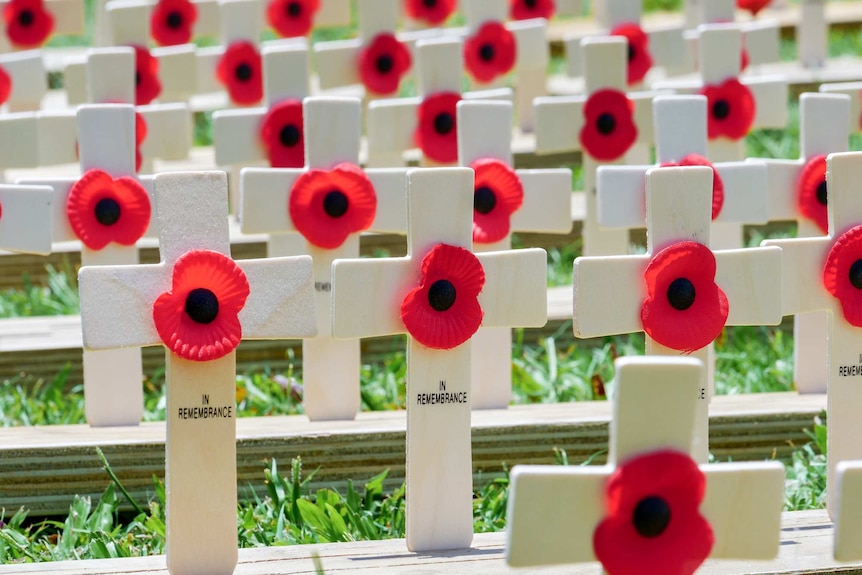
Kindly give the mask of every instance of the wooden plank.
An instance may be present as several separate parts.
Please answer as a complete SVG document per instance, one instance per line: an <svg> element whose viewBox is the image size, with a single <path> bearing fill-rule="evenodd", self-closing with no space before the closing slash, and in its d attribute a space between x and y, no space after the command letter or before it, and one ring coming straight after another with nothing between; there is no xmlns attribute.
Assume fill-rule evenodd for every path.
<svg viewBox="0 0 862 575"><path fill-rule="evenodd" d="M32 516L65 514L75 493L97 498L109 482L96 455L94 446L100 446L118 477L139 503L152 496L152 475L164 476L164 423L146 423L136 427L92 428L85 426L49 426L0 429L0 509L30 508ZM333 487L344 491L348 478L360 483L387 468L389 488L404 482L406 412L361 412L355 421L309 422L303 415L237 419L238 490L241 496L248 494L249 485L265 496L263 466L273 456L284 466L292 457L301 456L307 472L319 468L309 488ZM475 487L503 474L503 465L553 463L555 446L567 450L570 462L577 465L607 448L611 404L607 402L581 402L577 403L513 406L506 410L475 411L472 415L472 450ZM826 396L779 393L716 397L711 405L710 422L711 452L720 460L788 459L795 448L809 440L802 430L813 426L813 420L826 406Z"/></svg>
<svg viewBox="0 0 862 575"><path fill-rule="evenodd" d="M597 563L515 570L507 566L504 559L505 533L475 534L471 549L429 553L409 553L403 539L349 543L338 543L239 550L239 563L234 575L256 575L278 573L284 575L317 573L312 557L317 556L325 573L413 575L418 572L430 575L457 573L468 575L493 573L529 575L592 575L600 571ZM697 572L701 575L751 574L770 575L787 575L805 573L822 575L859 573L862 563L837 563L832 558L832 542L834 527L823 510L783 513L781 543L778 557L770 561L707 560ZM167 575L164 556L142 558L99 560L0 566L0 574L115 575Z"/></svg>

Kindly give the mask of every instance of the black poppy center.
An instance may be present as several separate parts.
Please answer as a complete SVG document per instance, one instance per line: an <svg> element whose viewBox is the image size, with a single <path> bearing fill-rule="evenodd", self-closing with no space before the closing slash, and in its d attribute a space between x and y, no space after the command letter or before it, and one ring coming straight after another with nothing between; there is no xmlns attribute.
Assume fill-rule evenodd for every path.
<svg viewBox="0 0 862 575"><path fill-rule="evenodd" d="M244 62L238 65L235 69L235 75L236 79L242 82L245 82L251 79L252 75L252 68L249 64Z"/></svg>
<svg viewBox="0 0 862 575"><path fill-rule="evenodd" d="M496 197L492 189L486 186L482 186L475 189L474 196L474 210L482 214L487 214L493 210L496 204Z"/></svg>
<svg viewBox="0 0 862 575"><path fill-rule="evenodd" d="M115 200L111 198L103 198L96 203L95 210L95 216L97 221L104 226L110 226L114 224L120 219L121 211L120 204Z"/></svg>
<svg viewBox="0 0 862 575"><path fill-rule="evenodd" d="M649 496L640 501L635 508L633 514L632 519L633 525L638 534L644 537L651 538L661 535L668 526L671 520L671 511L670 507L666 501L660 497L656 496Z"/></svg>
<svg viewBox="0 0 862 575"><path fill-rule="evenodd" d="M437 0L423 0L422 2L425 7L431 9L437 6Z"/></svg>
<svg viewBox="0 0 862 575"><path fill-rule="evenodd" d="M686 278L676 278L669 286L667 292L668 301L673 308L679 311L683 311L691 307L694 303L696 295L694 286L691 281Z"/></svg>
<svg viewBox="0 0 862 575"><path fill-rule="evenodd" d="M17 18L18 22L21 26L27 27L31 25L35 18L34 14L30 9L26 9L20 11Z"/></svg>
<svg viewBox="0 0 862 575"><path fill-rule="evenodd" d="M194 322L202 324L208 324L212 322L217 318L219 310L219 303L218 299L213 292L205 288L197 288L190 291L186 299L185 306L185 312Z"/></svg>
<svg viewBox="0 0 862 575"><path fill-rule="evenodd" d="M856 261L850 266L849 273L849 278L850 282L854 287L858 289L862 289L862 259Z"/></svg>
<svg viewBox="0 0 862 575"><path fill-rule="evenodd" d="M712 109L712 114L715 119L722 120L727 118L730 113L730 103L723 99L720 99L713 104Z"/></svg>
<svg viewBox="0 0 862 575"><path fill-rule="evenodd" d="M495 50L493 45L489 43L485 43L480 46L479 51L479 56L482 61L487 63L493 60L495 55Z"/></svg>
<svg viewBox="0 0 862 575"><path fill-rule="evenodd" d="M286 147L292 147L298 144L300 139L300 132L296 125L288 124L281 128L279 135L279 140L282 145Z"/></svg>
<svg viewBox="0 0 862 575"><path fill-rule="evenodd" d="M524 0L524 2L525 6L531 9L535 8L537 4L537 0Z"/></svg>
<svg viewBox="0 0 862 575"><path fill-rule="evenodd" d="M166 19L166 23L168 27L172 29L176 29L181 27L183 23L183 18L180 12L176 11L172 11L167 15Z"/></svg>
<svg viewBox="0 0 862 575"><path fill-rule="evenodd" d="M629 62L630 62L635 59L635 58L637 54L636 48L631 44L633 43L628 43L627 54L627 58Z"/></svg>
<svg viewBox="0 0 862 575"><path fill-rule="evenodd" d="M394 62L392 56L388 54L383 54L376 59L375 66L378 72L382 74L388 73L392 70L394 66Z"/></svg>
<svg viewBox="0 0 862 575"><path fill-rule="evenodd" d="M135 83L136 87L140 85L142 81L142 77L140 72L136 70L135 75Z"/></svg>
<svg viewBox="0 0 862 575"><path fill-rule="evenodd" d="M295 18L299 16L302 12L302 7L300 2L294 2L288 2L286 9L288 15Z"/></svg>
<svg viewBox="0 0 862 575"><path fill-rule="evenodd" d="M819 204L826 206L828 198L828 192L827 183L824 179L818 186L816 192L816 198Z"/></svg>
<svg viewBox="0 0 862 575"><path fill-rule="evenodd" d="M332 190L326 194L323 203L324 210L327 215L333 218L338 218L344 215L348 211L349 203L347 196L341 190Z"/></svg>
<svg viewBox="0 0 862 575"><path fill-rule="evenodd" d="M434 118L434 128L437 133L441 135L445 135L449 133L454 129L455 123L452 114L443 111Z"/></svg>
<svg viewBox="0 0 862 575"><path fill-rule="evenodd" d="M611 134L615 130L616 124L615 118L612 114L608 113L604 113L599 116L597 120L596 126L598 131L603 135L607 135Z"/></svg>
<svg viewBox="0 0 862 575"><path fill-rule="evenodd" d="M454 305L456 298L456 290L453 284L449 280L442 279L433 283L428 290L428 300L431 307L435 310L441 312L446 311Z"/></svg>

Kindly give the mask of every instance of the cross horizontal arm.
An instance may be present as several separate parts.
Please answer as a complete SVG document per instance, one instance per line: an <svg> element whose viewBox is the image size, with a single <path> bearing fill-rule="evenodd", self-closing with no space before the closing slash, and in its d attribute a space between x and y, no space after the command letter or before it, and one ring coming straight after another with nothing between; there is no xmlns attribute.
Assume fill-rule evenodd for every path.
<svg viewBox="0 0 862 575"><path fill-rule="evenodd" d="M416 112L422 101L419 97L408 98L376 100L371 101L368 105L366 126L368 151L368 165L378 167L403 165L403 152L407 149L415 147L414 138L414 133L416 125Z"/></svg>
<svg viewBox="0 0 862 575"><path fill-rule="evenodd" d="M232 109L215 111L213 115L213 134L216 165L225 166L250 162L264 159L262 146L258 136L260 123L266 112L266 107L254 108Z"/></svg>
<svg viewBox="0 0 862 575"><path fill-rule="evenodd" d="M52 229L52 205L54 190L48 186L0 185L0 203L5 217L0 218L0 249L16 252L31 253L46 255L51 252Z"/></svg>
<svg viewBox="0 0 862 575"><path fill-rule="evenodd" d="M313 337L317 335L317 323L314 312L315 308L312 267L312 260L310 256L271 258L259 260L241 260L236 262L246 275L250 288L250 294L239 315L244 339L268 339Z"/></svg>
<svg viewBox="0 0 862 575"><path fill-rule="evenodd" d="M317 66L320 89L328 89L351 84L357 84L361 82L357 62L363 44L362 40L355 39L315 43L314 52Z"/></svg>
<svg viewBox="0 0 862 575"><path fill-rule="evenodd" d="M146 138L141 145L140 150L145 158L158 158L164 160L184 160L189 156L193 143L193 125L192 112L186 104L181 103L140 106L136 108L146 122L147 132Z"/></svg>
<svg viewBox="0 0 862 575"><path fill-rule="evenodd" d="M783 78L772 76L745 79L745 84L751 91L756 102L753 126L759 128L783 128L787 126L788 120L788 108L786 104L789 95L787 82Z"/></svg>
<svg viewBox="0 0 862 575"><path fill-rule="evenodd" d="M762 242L761 246L776 246L782 249L781 284L781 302L783 315L793 315L815 311L831 309L832 299L827 293L822 285L822 272L832 241L828 236L823 238L812 238L769 240Z"/></svg>
<svg viewBox="0 0 862 575"><path fill-rule="evenodd" d="M511 228L516 231L554 233L568 233L572 228L571 205L572 198L570 169L548 169L546 170L517 170L516 172L521 181L525 191L528 192L520 209L512 214ZM529 194L529 190L538 191L534 194Z"/></svg>
<svg viewBox="0 0 862 575"><path fill-rule="evenodd" d="M645 294L643 273L650 260L650 255L635 256L582 257L575 260L573 268L574 308L573 322L574 332L577 337L586 338L638 332L642 330L640 313Z"/></svg>
<svg viewBox="0 0 862 575"><path fill-rule="evenodd" d="M795 190L800 171L803 166L802 162L798 160L762 160L749 158L747 162L763 162L766 166L768 189L768 219L772 221L777 220L797 220L800 216L798 210L797 194L788 193L789 190Z"/></svg>
<svg viewBox="0 0 862 575"><path fill-rule="evenodd" d="M581 149L579 135L583 125L583 109L585 101L581 95L571 97L539 97L534 100L534 104L536 123L536 154L548 154Z"/></svg>
<svg viewBox="0 0 862 575"><path fill-rule="evenodd" d="M597 219L600 226L611 228L638 228L646 225L646 200L645 196L646 172L656 166L600 166L597 171L597 184L596 188L597 200Z"/></svg>
<svg viewBox="0 0 862 575"><path fill-rule="evenodd" d="M407 186L407 170L398 168L388 169L369 169L364 172L373 185L377 196L377 208L374 220L370 228L373 232L390 233L405 233L407 222L406 192Z"/></svg>
<svg viewBox="0 0 862 575"><path fill-rule="evenodd" d="M486 287L479 295L479 303L484 313L482 323L483 327L541 327L547 323L547 255L544 249L525 249L512 251L487 253L476 255L484 268Z"/></svg>
<svg viewBox="0 0 862 575"><path fill-rule="evenodd" d="M751 224L767 223L769 219L769 189L767 168L763 162L731 162L714 165L724 185L724 200L721 211L714 221L721 222L733 222Z"/></svg>
<svg viewBox="0 0 862 575"><path fill-rule="evenodd" d="M716 282L727 295L729 303L729 313L726 325L778 325L782 318L781 300L776 295L779 289L778 282L782 272L782 252L775 248L750 248L715 252L716 262Z"/></svg>
<svg viewBox="0 0 862 575"><path fill-rule="evenodd" d="M244 168L241 172L241 224L243 233L287 233L296 229L291 220L288 209L288 200L291 188L304 170L295 169Z"/></svg>

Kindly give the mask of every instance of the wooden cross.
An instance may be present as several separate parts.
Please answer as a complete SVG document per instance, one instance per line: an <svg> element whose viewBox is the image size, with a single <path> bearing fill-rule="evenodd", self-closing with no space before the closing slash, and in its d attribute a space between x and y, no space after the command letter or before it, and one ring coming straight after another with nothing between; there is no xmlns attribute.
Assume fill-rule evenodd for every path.
<svg viewBox="0 0 862 575"><path fill-rule="evenodd" d="M52 203L54 192L50 186L20 185L0 185L0 249L18 253L28 253L47 255L51 253L51 231L53 210Z"/></svg>
<svg viewBox="0 0 862 575"><path fill-rule="evenodd" d="M0 69L8 78L10 88L5 102L10 112L38 111L41 107L42 101L47 92L47 76L41 51L33 50L32 51L16 52L0 55Z"/></svg>
<svg viewBox="0 0 862 575"><path fill-rule="evenodd" d="M539 170L512 170L512 156L509 137L512 120L512 104L508 102L462 101L457 104L459 151L459 165L480 170L474 193L474 219L473 250L477 252L511 250L511 232L568 233L571 229L571 171L567 169ZM511 328L480 328L472 339L472 409L506 408L511 400L511 355L512 343ZM505 215L509 199L502 195L512 178L521 189L522 204L509 215ZM487 228L481 227L482 220L496 215L504 220L508 230L498 234L490 222ZM501 169L509 170L508 175L500 173ZM495 161L497 165L488 165L488 161ZM496 178L485 175L497 173Z"/></svg>
<svg viewBox="0 0 862 575"><path fill-rule="evenodd" d="M782 78L765 76L739 80L741 62L739 57L742 38L739 26L732 24L711 24L698 27L699 78L695 80L671 80L654 83L654 89L671 89L683 93L694 93L710 90L716 92L715 101L711 99L710 121L721 127L730 121L745 117L746 104L727 99L738 94L730 92L729 83L736 81L742 85L738 92L752 98L754 109L749 128L784 128L787 123L787 83ZM725 135L710 137L708 156L713 161L732 161L745 159L744 138L746 130L732 137Z"/></svg>
<svg viewBox="0 0 862 575"><path fill-rule="evenodd" d="M649 169L667 164L679 164L694 155L705 161L707 150L707 99L703 96L659 96L653 100L653 110L657 165L650 166L606 166L599 168L597 182L597 212L599 225L608 228L641 228L646 223L645 174ZM722 234L722 223L735 223L731 230L739 232L738 223L765 224L768 220L767 172L765 164L758 162L729 162L713 164L722 184L722 199L717 211L714 204L710 239L713 247L721 249L743 248L742 234Z"/></svg>
<svg viewBox="0 0 862 575"><path fill-rule="evenodd" d="M800 158L796 160L752 160L765 162L767 166L769 198L769 220L793 220L797 222L797 237L821 236L827 233L826 216L826 181L824 175L827 155L831 153L846 152L848 148L850 127L850 99L847 95L807 93L800 96ZM823 393L827 392L828 316L823 311L796 315L794 319L794 383L799 393ZM824 203L818 207L819 223L800 210L802 172L810 170L817 172L820 181L817 190L822 186ZM820 198L813 189L814 194L813 200Z"/></svg>
<svg viewBox="0 0 862 575"><path fill-rule="evenodd" d="M148 265L83 267L79 274L84 345L87 349L113 350L165 344L167 413L166 462L167 567L173 575L204 573L216 575L231 575L237 562L236 389L236 347L241 339L275 339L313 336L316 331L310 257L233 261L230 256L226 175L222 172L189 172L156 175L155 191L161 262Z"/></svg>
<svg viewBox="0 0 862 575"><path fill-rule="evenodd" d="M300 251L313 256L319 337L303 341L304 410L311 420L353 419L360 407L360 347L358 341L334 340L331 335L331 284L332 262L337 258L359 258L359 230L353 228L337 242L322 241L314 225L325 228L340 225L338 217L355 218L356 210L328 217L325 223L313 223L315 204L310 204L307 213L296 208L313 176L320 177L349 165L358 171L361 130L361 104L358 99L317 97L304 99L306 167L302 169L247 168L241 171L242 231L248 233L269 233L276 243L270 243L270 255L285 255L284 238L296 238L300 232L305 240ZM367 170L359 179L367 177L373 188L375 207L373 219L362 225L367 230L403 233L407 225L405 198L406 173L404 169ZM346 198L345 210L362 200ZM339 191L344 199L347 190Z"/></svg>
<svg viewBox="0 0 862 575"><path fill-rule="evenodd" d="M818 91L822 93L835 94L842 94L850 97L850 126L851 133L858 133L862 132L862 81L858 82L845 82L820 84Z"/></svg>
<svg viewBox="0 0 862 575"><path fill-rule="evenodd" d="M862 547L859 543L862 538L862 500L859 496L862 491L862 461L841 461L835 468L836 499L834 515L835 531L834 535L833 556L837 561L862 561Z"/></svg>
<svg viewBox="0 0 862 575"><path fill-rule="evenodd" d="M646 357L617 359L613 420L611 424L608 463L602 466L516 466L511 472L507 522L506 560L513 567L520 567L601 561L606 572L622 572L613 568L625 561L629 568L635 560L646 561L655 572L692 573L705 558L773 559L779 550L785 470L780 462L695 464L690 457L691 440L697 433L698 392L705 367L695 359ZM612 488L619 490L616 498L609 492ZM608 504L615 499L617 510Z"/></svg>
<svg viewBox="0 0 862 575"><path fill-rule="evenodd" d="M763 244L782 248L782 305L785 316L824 310L829 314L828 370L827 375L829 429L827 459L827 506L832 514L835 510L835 467L839 461L862 459L862 446L856 439L862 431L862 421L859 417L862 401L858 379L862 373L859 353L862 333L858 328L851 297L855 297L855 262L853 237L862 221L862 203L855 191L862 176L862 153L841 153L828 156L827 178L829 193L828 209L829 221L827 236L784 240L767 240ZM844 296L843 302L825 286L827 276L831 277L832 292Z"/></svg>
<svg viewBox="0 0 862 575"><path fill-rule="evenodd" d="M89 105L78 108L78 146L82 178L23 180L19 183L51 186L54 191L53 208L53 241L82 240L81 261L86 266L138 264L138 253L135 243L149 228L151 177L135 177L135 109L128 105ZM107 351L83 351L83 365L86 418L90 426L136 425L141 421L143 408L142 364L140 351L135 349L114 349ZM98 171L106 173L113 191L110 197L92 205L87 200L89 186L84 184ZM134 181L123 186L124 195L116 191L121 178ZM101 234L108 234L111 241L104 243L98 239ZM141 186L141 190L127 190L135 182ZM95 222L86 218L86 210L95 215ZM85 214L72 220L73 213Z"/></svg>
<svg viewBox="0 0 862 575"><path fill-rule="evenodd" d="M417 41L414 52L415 61L418 97L374 100L369 102L366 123L368 154L367 167L404 167L404 151L417 147L415 136L420 128L416 114L423 103L433 96L446 93L458 93L465 99L479 99L512 100L512 91L506 88L473 92L461 94L463 67L462 40L454 37ZM447 113L447 123L433 128L445 129L445 135L451 138L451 130L457 130L457 125L453 125L453 113ZM453 140L452 159L444 164L455 164L457 156L457 143ZM425 164L440 164L426 157Z"/></svg>
<svg viewBox="0 0 862 575"><path fill-rule="evenodd" d="M147 45L151 43L152 35L153 13L158 4L157 0L109 0L103 8L106 17L103 46L129 43ZM196 10L196 17L191 28L191 41L204 37L218 37L220 27L219 4L214 0L193 0L193 4ZM192 48L192 55L194 55L192 43L163 47L176 49L181 48L185 54L188 48ZM161 55L178 53L172 51L162 52L160 48L155 51ZM195 65L184 61L184 66Z"/></svg>
<svg viewBox="0 0 862 575"><path fill-rule="evenodd" d="M34 168L42 166L73 163L78 160L76 152L77 121L74 111L63 110L58 112L24 112L4 115L0 120L0 169L19 168Z"/></svg>
<svg viewBox="0 0 862 575"><path fill-rule="evenodd" d="M337 337L353 338L408 333L407 395L406 522L407 548L415 552L469 547L473 533L472 507L470 337L478 327L541 326L547 321L545 250L537 249L471 254L472 236L473 171L465 168L411 170L408 174L408 256L400 258L375 258L336 261L333 265L333 334Z"/></svg>
<svg viewBox="0 0 862 575"><path fill-rule="evenodd" d="M775 250L758 249L709 251L713 189L713 170L707 167L654 168L646 173L647 253L642 255L607 257L580 257L574 261L574 332L577 337L586 338L646 331L646 354L651 355L671 355L690 354L700 359L709 367L700 391L693 450L697 461L705 462L708 455L708 404L713 392L712 341L725 325L777 325L781 320L781 308L777 282L780 276L781 254ZM678 268L666 262L680 262ZM704 299L697 299L702 292Z"/></svg>
<svg viewBox="0 0 862 575"><path fill-rule="evenodd" d="M21 44L15 41L15 37L10 36L10 27L8 23L4 28L4 33L0 35L0 53L5 52L32 49L40 47L49 40L51 35L80 35L84 33L84 2L80 0L44 0L40 11L45 13L53 19L53 28L49 36L34 44ZM40 13L34 15L32 5L26 5L20 12L10 15L13 22L17 21L21 27L31 27L39 24L41 17ZM0 1L0 11L4 11L10 0ZM30 11L29 16L21 15L26 11Z"/></svg>
<svg viewBox="0 0 862 575"><path fill-rule="evenodd" d="M607 162L647 163L649 158L646 144L652 142L652 93L638 93L625 97L627 66L627 41L620 37L590 37L582 39L586 96L544 97L535 99L536 121L536 154L583 150L584 182L586 193L586 215L582 234L585 254L604 255L628 253L628 230L600 230L597 224L595 191L597 166ZM623 126L634 126L633 135L626 146L607 148L607 144L616 134L627 133ZM588 105L598 110L588 122L585 114ZM605 109L609 94L618 105L615 109ZM626 117L630 105L634 107L630 118Z"/></svg>

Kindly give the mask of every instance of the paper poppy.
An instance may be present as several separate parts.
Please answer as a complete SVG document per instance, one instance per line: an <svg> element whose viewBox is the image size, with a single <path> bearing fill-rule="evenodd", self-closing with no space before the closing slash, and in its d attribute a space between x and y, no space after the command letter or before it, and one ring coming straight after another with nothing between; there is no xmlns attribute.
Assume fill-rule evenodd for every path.
<svg viewBox="0 0 862 575"><path fill-rule="evenodd" d="M102 170L93 169L88 171L72 186L66 201L66 214L70 225L76 237L80 239L85 246L93 250L99 250L112 242L127 246L134 245L144 234L149 225L151 213L151 207L148 194L137 180L128 176L113 178Z"/></svg>
<svg viewBox="0 0 862 575"><path fill-rule="evenodd" d="M837 239L830 250L825 265L823 278L824 286L829 293L839 300L845 320L850 324L856 327L862 327L862 281L862 226L857 226L852 228Z"/></svg>
<svg viewBox="0 0 862 575"><path fill-rule="evenodd" d="M149 51L146 47L138 45L133 46L135 53L135 105L146 105L151 103L160 94L162 87L159 78L159 61Z"/></svg>
<svg viewBox="0 0 862 575"><path fill-rule="evenodd" d="M456 92L441 92L424 98L417 111L418 117L414 140L425 156L438 163L452 163L457 161L457 122L456 107L462 96Z"/></svg>
<svg viewBox="0 0 862 575"><path fill-rule="evenodd" d="M478 301L478 296L484 286L485 278L484 269L476 256L464 248L438 243L422 260L420 284L408 293L401 305L400 316L409 334L421 344L433 349L452 349L468 341L481 325L483 313Z"/></svg>
<svg viewBox="0 0 862 575"><path fill-rule="evenodd" d="M755 115L756 105L754 97L750 89L735 78L731 78L718 85L709 85L700 90L700 94L707 97L708 115L708 138L713 139L721 137L726 137L732 140L738 140L746 136L753 124Z"/></svg>
<svg viewBox="0 0 862 575"><path fill-rule="evenodd" d="M142 114L135 112L135 131L136 147L135 151L136 155L136 160L135 171L138 172L141 168L143 159L140 147L146 139L147 133L147 126L146 121Z"/></svg>
<svg viewBox="0 0 862 575"><path fill-rule="evenodd" d="M481 159L472 163L470 167L475 171L474 188L473 241L479 243L493 243L501 240L507 236L510 230L510 219L512 214L522 206L524 193L522 182L516 173L505 163L496 159Z"/></svg>
<svg viewBox="0 0 862 575"><path fill-rule="evenodd" d="M719 173L711 162L704 157L697 154L689 154L677 163L671 162L662 164L662 167L689 166L705 166L710 167L713 171L712 213L711 217L714 221L721 212L725 198L723 181Z"/></svg>
<svg viewBox="0 0 862 575"><path fill-rule="evenodd" d="M725 293L715 284L716 260L711 250L702 244L691 241L682 241L674 244L662 250L651 259L644 273L647 295L641 309L641 321L646 334L663 346L685 353L690 353L706 346L716 339L725 325L729 312L729 304Z"/></svg>
<svg viewBox="0 0 862 575"><path fill-rule="evenodd" d="M360 78L363 84L370 92L380 95L389 95L397 93L402 77L411 67L411 56L409 50L390 33L382 33L375 36L360 52L358 58Z"/></svg>
<svg viewBox="0 0 862 575"><path fill-rule="evenodd" d="M550 19L554 16L555 10L555 4L554 0L510 0L510 18L513 20L524 20L538 18Z"/></svg>
<svg viewBox="0 0 862 575"><path fill-rule="evenodd" d="M464 46L465 63L468 72L475 80L485 83L489 82L500 76L507 74L513 67L515 63L517 49L515 37L502 23L495 21L488 21L481 25L474 35L466 39Z"/></svg>
<svg viewBox="0 0 862 575"><path fill-rule="evenodd" d="M625 23L617 26L611 30L610 35L624 37L627 41L628 52L627 59L627 83L630 85L639 84L644 78L653 65L653 61L649 48L649 37L637 23Z"/></svg>
<svg viewBox="0 0 862 575"><path fill-rule="evenodd" d="M623 156L637 139L638 131L633 118L633 104L623 92L611 89L602 89L591 94L583 108L585 121L579 137L583 149L592 157L601 161L613 161Z"/></svg>
<svg viewBox="0 0 862 575"><path fill-rule="evenodd" d="M455 11L456 4L456 0L406 0L405 5L405 10L410 19L421 21L429 25L436 26L443 24Z"/></svg>
<svg viewBox="0 0 862 575"><path fill-rule="evenodd" d="M375 218L377 202L374 187L361 168L349 163L341 163L330 171L315 169L304 172L294 183L290 191L288 208L291 219L295 227L311 244L324 249L334 249L342 245L349 235L369 228Z"/></svg>
<svg viewBox="0 0 862 575"><path fill-rule="evenodd" d="M216 72L219 82L224 85L232 102L243 105L249 105L259 102L263 96L262 62L261 57L254 43L242 40L231 43L218 61Z"/></svg>
<svg viewBox="0 0 862 575"><path fill-rule="evenodd" d="M260 131L260 139L263 145L271 167L278 168L300 168L305 165L304 154L304 129L302 100L288 99L273 105L267 112L262 121Z"/></svg>
<svg viewBox="0 0 862 575"><path fill-rule="evenodd" d="M153 304L153 319L160 338L170 351L183 358L195 361L209 361L219 359L234 350L242 338L242 329L238 316L250 293L249 283L243 271L232 259L220 253L204 250L193 250L176 259L173 269L171 290L160 295Z"/></svg>
<svg viewBox="0 0 862 575"><path fill-rule="evenodd" d="M749 11L755 17L759 12L770 4L773 0L737 0L737 7L743 10Z"/></svg>
<svg viewBox="0 0 862 575"><path fill-rule="evenodd" d="M747 50L744 46L741 48L740 63L740 72L744 71L748 68L750 61L749 55Z"/></svg>
<svg viewBox="0 0 862 575"><path fill-rule="evenodd" d="M320 0L270 0L266 10L266 16L268 24L279 35L283 37L298 37L307 36L312 30L315 15L320 7Z"/></svg>
<svg viewBox="0 0 862 575"><path fill-rule="evenodd" d="M188 0L159 0L154 7L150 19L150 35L159 46L169 46L189 43L192 39L194 26L198 15L196 6Z"/></svg>
<svg viewBox="0 0 862 575"><path fill-rule="evenodd" d="M828 217L827 202L828 198L826 174L827 170L826 155L819 155L808 160L801 170L797 183L797 204L799 213L806 218L813 221L824 234L828 234Z"/></svg>
<svg viewBox="0 0 862 575"><path fill-rule="evenodd" d="M12 78L1 65L0 68L0 105L4 104L8 99L11 94L12 88Z"/></svg>
<svg viewBox="0 0 862 575"><path fill-rule="evenodd" d="M606 572L615 575L692 575L709 555L714 544L714 532L699 510L706 490L706 479L699 467L688 455L670 450L663 450L635 457L618 466L606 483L604 498L606 515L593 533L593 550Z"/></svg>
<svg viewBox="0 0 862 575"><path fill-rule="evenodd" d="M6 26L6 33L11 44L18 48L34 48L43 45L48 39L54 28L54 18L50 11L46 10L43 0L9 0L3 8L3 15Z"/></svg>

